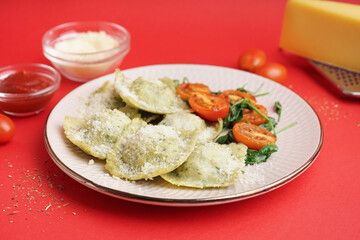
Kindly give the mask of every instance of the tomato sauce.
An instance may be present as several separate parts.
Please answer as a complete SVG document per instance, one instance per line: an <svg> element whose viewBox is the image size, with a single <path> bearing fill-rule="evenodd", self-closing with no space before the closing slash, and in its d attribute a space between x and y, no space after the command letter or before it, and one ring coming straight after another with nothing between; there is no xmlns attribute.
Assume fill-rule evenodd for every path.
<svg viewBox="0 0 360 240"><path fill-rule="evenodd" d="M0 81L0 92L7 94L19 94L19 97L10 98L6 100L0 100L0 109L5 112L13 115L24 116L29 115L40 112L47 104L50 100L55 91L49 91L48 93L37 95L32 95L32 94L49 87L53 84L53 81L48 77L38 73L32 72L23 71L19 71L15 73L10 75L4 79ZM28 96L20 97L21 95L27 93L31 95Z"/></svg>
<svg viewBox="0 0 360 240"><path fill-rule="evenodd" d="M52 82L52 80L44 76L37 73L23 71L19 71L15 73L10 75L6 78L0 82L0 92L5 93L33 93L51 86Z"/></svg>

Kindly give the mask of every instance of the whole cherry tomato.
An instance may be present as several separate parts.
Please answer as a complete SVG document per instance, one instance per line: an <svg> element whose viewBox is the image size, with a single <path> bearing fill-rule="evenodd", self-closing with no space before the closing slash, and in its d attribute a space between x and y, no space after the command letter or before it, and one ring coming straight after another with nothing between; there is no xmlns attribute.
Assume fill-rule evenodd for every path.
<svg viewBox="0 0 360 240"><path fill-rule="evenodd" d="M262 66L266 63L266 55L262 50L256 49L246 49L240 56L238 62L238 67L242 70L248 71L251 72L255 72L256 70L257 69Z"/></svg>
<svg viewBox="0 0 360 240"><path fill-rule="evenodd" d="M10 118L3 114L0 114L0 143L4 143L10 141L11 139L15 134L15 125L13 121Z"/></svg>
<svg viewBox="0 0 360 240"><path fill-rule="evenodd" d="M230 105L230 104L225 98L221 96L203 92L197 92L192 94L189 98L189 103L192 109L201 117L207 120L212 121L218 121L219 118L224 119L227 115L229 111Z"/></svg>
<svg viewBox="0 0 360 240"><path fill-rule="evenodd" d="M269 62L258 68L254 73L270 79L277 82L281 84L283 84L287 78L287 72L286 68L282 65L277 63L271 62Z"/></svg>

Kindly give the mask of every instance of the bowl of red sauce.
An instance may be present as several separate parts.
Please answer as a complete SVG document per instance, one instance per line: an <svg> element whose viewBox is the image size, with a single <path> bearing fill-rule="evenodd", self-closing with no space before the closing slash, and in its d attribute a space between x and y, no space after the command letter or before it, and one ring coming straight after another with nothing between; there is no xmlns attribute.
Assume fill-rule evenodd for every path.
<svg viewBox="0 0 360 240"><path fill-rule="evenodd" d="M7 114L15 116L27 116L39 113L45 108L60 85L61 77L59 73L53 68L43 64L30 63L28 64L20 64L8 66L0 68L0 110Z"/></svg>

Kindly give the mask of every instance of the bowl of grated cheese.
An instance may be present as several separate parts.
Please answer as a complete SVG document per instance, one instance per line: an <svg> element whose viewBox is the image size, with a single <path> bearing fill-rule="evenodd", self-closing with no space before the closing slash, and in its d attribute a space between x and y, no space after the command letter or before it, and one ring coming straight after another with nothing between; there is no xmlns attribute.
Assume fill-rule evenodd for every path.
<svg viewBox="0 0 360 240"><path fill-rule="evenodd" d="M99 21L92 22L76 22L66 23L55 27L46 32L42 38L43 54L63 76L71 80L79 82L86 82L112 72L121 64L124 58L128 53L130 49L130 33L123 27L114 23Z"/></svg>

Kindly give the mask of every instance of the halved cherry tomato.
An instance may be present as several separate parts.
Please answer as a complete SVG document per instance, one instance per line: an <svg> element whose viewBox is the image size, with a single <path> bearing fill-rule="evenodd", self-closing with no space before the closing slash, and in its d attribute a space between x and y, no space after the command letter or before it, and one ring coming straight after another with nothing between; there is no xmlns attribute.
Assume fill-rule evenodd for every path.
<svg viewBox="0 0 360 240"><path fill-rule="evenodd" d="M262 50L256 49L247 49L241 54L238 61L238 65L241 70L243 70L253 72L258 68L265 64L266 62L266 55Z"/></svg>
<svg viewBox="0 0 360 240"><path fill-rule="evenodd" d="M191 107L198 115L207 120L212 121L218 121L219 118L224 119L227 115L229 111L230 105L230 104L225 98L221 96L203 92L196 92L191 95L188 100Z"/></svg>
<svg viewBox="0 0 360 240"><path fill-rule="evenodd" d="M190 97L192 93L197 92L203 92L210 93L210 89L205 85L200 83L181 83L177 88L177 94L182 98L180 99L186 100Z"/></svg>
<svg viewBox="0 0 360 240"><path fill-rule="evenodd" d="M15 134L15 125L13 121L10 118L3 114L0 114L0 143L4 143L10 141L11 139Z"/></svg>
<svg viewBox="0 0 360 240"><path fill-rule="evenodd" d="M248 148L253 149L259 150L266 145L275 143L277 139L276 136L269 131L261 127L254 125L241 122L239 122L234 125L233 129L233 133L234 137L237 142L245 144Z"/></svg>
<svg viewBox="0 0 360 240"><path fill-rule="evenodd" d="M243 113L243 117L241 121L242 122L249 122L250 124L259 125L265 122L267 120L264 118L259 114L256 111L248 109L244 109ZM266 108L264 106L255 104L254 106L261 112L262 112L266 117L268 113Z"/></svg>
<svg viewBox="0 0 360 240"><path fill-rule="evenodd" d="M226 90L221 93L221 96L225 97L229 102L233 104L243 99L243 98L247 98L250 99L251 103L254 104L256 103L256 100L254 96L248 93L243 92L236 90Z"/></svg>
<svg viewBox="0 0 360 240"><path fill-rule="evenodd" d="M277 82L281 84L283 84L287 78L287 71L286 69L283 65L276 63L269 62L264 65L256 70L255 73L256 74L263 76Z"/></svg>

